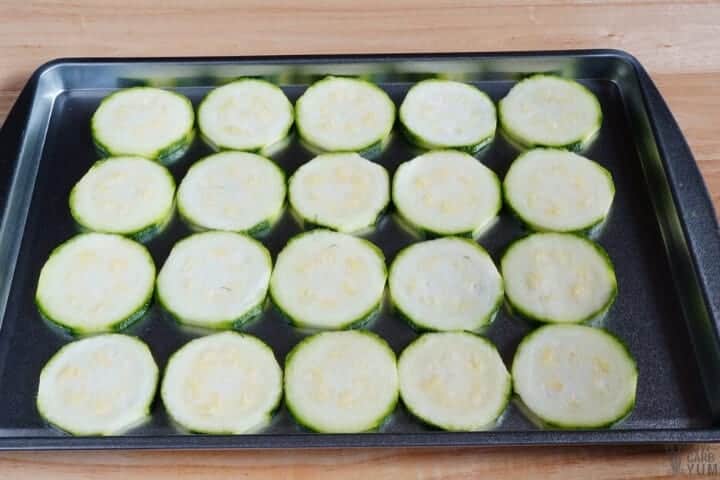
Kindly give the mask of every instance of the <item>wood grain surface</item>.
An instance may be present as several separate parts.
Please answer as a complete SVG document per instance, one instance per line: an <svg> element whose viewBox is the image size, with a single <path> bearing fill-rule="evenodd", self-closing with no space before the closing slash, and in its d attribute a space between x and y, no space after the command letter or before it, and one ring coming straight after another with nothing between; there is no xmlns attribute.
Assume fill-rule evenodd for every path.
<svg viewBox="0 0 720 480"><path fill-rule="evenodd" d="M720 208L720 1L625 0L591 1L553 0L461 1L441 0L283 1L155 0L38 1L0 0L0 123L34 68L52 58L74 56L160 56L340 53L494 51L584 48L620 48L633 54L648 68L681 125L704 175L716 205ZM691 475L720 469L720 447L700 445L689 447L549 447L486 449L393 449L227 452L92 452L0 453L1 480L40 479L69 480L92 479L272 478L311 479L454 479L595 478L670 478L674 471Z"/></svg>

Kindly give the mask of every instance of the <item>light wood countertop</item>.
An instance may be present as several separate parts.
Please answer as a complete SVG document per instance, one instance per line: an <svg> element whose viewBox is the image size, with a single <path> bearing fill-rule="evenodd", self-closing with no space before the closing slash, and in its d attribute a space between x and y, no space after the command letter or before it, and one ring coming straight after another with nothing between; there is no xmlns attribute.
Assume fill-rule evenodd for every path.
<svg viewBox="0 0 720 480"><path fill-rule="evenodd" d="M158 0L154 1L6 0L0 3L0 123L33 70L48 59L71 56L192 56L329 53L440 52L602 48L618 48L632 53L644 64L666 98L688 140L715 201L716 209L720 208L720 1L610 0L597 2L562 0L453 1L449 0L279 1ZM36 479L73 480L100 478L107 480L204 478L381 479L428 478L472 479L559 478L670 478L672 457L682 459L681 471L687 472L687 455L706 452L720 462L720 446L694 446L673 454L664 447L599 447L468 449L376 449L289 451L0 453L0 477L4 480Z"/></svg>

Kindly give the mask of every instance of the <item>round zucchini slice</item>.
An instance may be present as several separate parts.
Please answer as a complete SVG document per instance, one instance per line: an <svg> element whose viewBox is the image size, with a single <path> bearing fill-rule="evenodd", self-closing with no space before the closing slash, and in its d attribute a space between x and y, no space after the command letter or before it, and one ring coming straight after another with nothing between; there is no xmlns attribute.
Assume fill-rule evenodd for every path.
<svg viewBox="0 0 720 480"><path fill-rule="evenodd" d="M638 373L635 361L628 350L620 340L605 330L579 325L549 325L535 330L522 340L513 359L512 374L515 390L533 419L544 425L557 428L590 429L610 426L627 415L632 409L635 402Z"/></svg>
<svg viewBox="0 0 720 480"><path fill-rule="evenodd" d="M96 162L74 187L69 198L70 211L76 222L85 230L125 235L140 241L147 240L163 229L172 217L175 191L175 181L167 169L156 162L139 157L114 157Z"/></svg>
<svg viewBox="0 0 720 480"><path fill-rule="evenodd" d="M354 153L322 154L300 167L289 180L289 200L293 209L303 222L321 226L348 233L360 231L375 225L378 218L389 203L389 176L385 168Z"/></svg>
<svg viewBox="0 0 720 480"><path fill-rule="evenodd" d="M294 119L293 107L281 89L269 82L258 79L241 79L212 90L201 103L198 109L198 126L202 136L210 146L217 150L239 150L263 153L271 150L273 146L285 139L288 135Z"/></svg>
<svg viewBox="0 0 720 480"><path fill-rule="evenodd" d="M171 251L157 278L157 296L159 301L180 323L207 328L229 328L238 327L261 312L266 296L272 267L270 254L262 244L247 236L231 232L216 232L194 234L178 242Z"/></svg>
<svg viewBox="0 0 720 480"><path fill-rule="evenodd" d="M277 256L275 268L270 283L270 294L273 301L284 314L297 326L314 328L341 329L357 326L371 318L380 309L387 275L383 253L369 241L346 234L318 229L295 236Z"/></svg>
<svg viewBox="0 0 720 480"><path fill-rule="evenodd" d="M393 179L392 193L393 201L403 220L416 230L433 235L458 235L477 236L494 222L502 205L500 182L495 173L469 154L451 150L426 153L400 165Z"/></svg>
<svg viewBox="0 0 720 480"><path fill-rule="evenodd" d="M544 231L573 232L582 233L601 223L608 215L614 196L615 190L611 173L598 164L584 157L565 150L543 149L535 149L520 155L512 164L504 180L503 189L506 202L516 215L533 230Z"/></svg>
<svg viewBox="0 0 720 480"><path fill-rule="evenodd" d="M269 159L255 154L242 152L222 152L207 157L194 164L188 171L178 189L177 199L178 211L183 219L194 229L223 230L247 233L253 235L262 234L272 227L282 214L286 193L285 176L282 170Z"/></svg>
<svg viewBox="0 0 720 480"><path fill-rule="evenodd" d="M144 87L135 87L121 90L112 94L104 99L94 114L91 121L92 136L97 147L104 156L138 156L169 163L182 156L190 146L194 137L194 111L190 100L180 94L156 88Z"/></svg>
<svg viewBox="0 0 720 480"><path fill-rule="evenodd" d="M617 294L617 284L614 268L606 252L598 245L586 238L571 234L555 233L536 233L514 242L501 259L501 270L509 305L522 316L535 321L551 323L580 323L601 317L613 303Z"/></svg>
<svg viewBox="0 0 720 480"><path fill-rule="evenodd" d="M495 133L497 120L495 107L492 101L484 92L469 84L448 80L430 79L419 82L409 90L399 110L399 118L409 139L418 146L427 149L455 149L474 154L491 141Z"/></svg>
<svg viewBox="0 0 720 480"><path fill-rule="evenodd" d="M360 79L336 77L327 77L310 86L296 102L297 126L300 137L313 148L329 152L352 151L362 152L372 150L386 141L391 133L395 117L395 106L389 96L375 84Z"/></svg>
<svg viewBox="0 0 720 480"><path fill-rule="evenodd" d="M326 433L353 433L369 431L380 427L395 408L398 398L398 378L395 354L383 339L368 331L320 332L303 340L288 354L285 364L285 387L286 403L293 417L302 425L314 431Z"/></svg>
<svg viewBox="0 0 720 480"><path fill-rule="evenodd" d="M168 362L161 388L161 396L166 409L173 420L190 431L214 434L240 434L256 432L268 424L279 405L282 395L282 371L270 347L254 336L232 332L224 332L191 340L171 356Z"/></svg>
<svg viewBox="0 0 720 480"><path fill-rule="evenodd" d="M119 334L104 334L72 342L61 348L46 364L40 374L36 404L39 412L48 422L74 435L108 435L119 434L147 419L158 382L158 368L147 345L137 338Z"/></svg>
<svg viewBox="0 0 720 480"><path fill-rule="evenodd" d="M462 332L426 333L407 346L400 356L398 363L401 398L409 410L424 422L442 429L454 431L476 431L490 429L507 407L511 393L511 378L495 346L487 340L474 334Z"/></svg>
<svg viewBox="0 0 720 480"><path fill-rule="evenodd" d="M551 75L535 75L518 82L499 103L499 117L501 126L510 139L527 148L531 148L536 146L562 148L577 150L585 146L600 129L602 122L602 112L599 101L592 92L576 81Z"/></svg>
<svg viewBox="0 0 720 480"><path fill-rule="evenodd" d="M85 233L73 237L56 248L42 267L36 292L36 303L44 317L75 334L81 334L119 330L124 328L144 314L152 298L156 270L151 256L146 248L140 244L121 236L101 233Z"/></svg>
<svg viewBox="0 0 720 480"><path fill-rule="evenodd" d="M393 304L414 327L425 330L477 330L489 324L502 303L503 297L502 279L490 256L483 248L470 239L447 237L413 244L400 252L391 265L389 276L389 289Z"/></svg>

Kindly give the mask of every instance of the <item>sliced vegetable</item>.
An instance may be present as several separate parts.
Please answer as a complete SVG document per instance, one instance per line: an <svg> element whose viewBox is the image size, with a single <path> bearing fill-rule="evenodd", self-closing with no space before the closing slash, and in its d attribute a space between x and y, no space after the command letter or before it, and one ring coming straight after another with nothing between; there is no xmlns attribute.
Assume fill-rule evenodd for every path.
<svg viewBox="0 0 720 480"><path fill-rule="evenodd" d="M360 325L373 316L381 307L386 278L386 269L382 252L369 241L346 234L319 229L293 237L278 255L270 284L270 293L274 303L297 326L317 328L342 329Z"/></svg>
<svg viewBox="0 0 720 480"><path fill-rule="evenodd" d="M501 207L501 194L500 183L495 173L469 154L451 150L426 153L400 165L393 179L392 195L394 203L404 221L417 230L434 235L461 235L476 236L482 233L496 218Z"/></svg>
<svg viewBox="0 0 720 480"><path fill-rule="evenodd" d="M380 427L396 407L398 396L398 379L395 354L383 339L370 332L356 330L343 332L327 332L314 335L303 340L288 354L285 364L285 387L286 403L294 418L302 425L317 432L332 433L348 433L369 431Z"/></svg>
<svg viewBox="0 0 720 480"><path fill-rule="evenodd" d="M147 345L135 337L117 334L105 334L84 339L67 344L54 354L41 371L37 397L37 408L41 415L50 423L74 435L108 435L119 434L140 423L148 417L158 380L158 368Z"/></svg>
<svg viewBox="0 0 720 480"><path fill-rule="evenodd" d="M206 232L189 236L178 242L171 251L157 278L157 294L159 302L181 323L208 328L227 328L238 327L254 316L261 312L266 296L272 267L270 254L262 244L247 236L231 232Z"/></svg>
<svg viewBox="0 0 720 480"><path fill-rule="evenodd" d="M152 298L155 276L155 267L151 256L145 247L122 236L98 233L88 233L78 235L63 243L53 251L40 272L35 299L40 311L47 319L76 334L111 331L124 328L144 314Z"/></svg>
<svg viewBox="0 0 720 480"><path fill-rule="evenodd" d="M538 329L528 335L519 345L512 366L512 373L515 389L529 413L542 424L553 427L568 428L600 428L610 426L627 415L634 407L638 374L634 359L621 341L607 331L580 325L549 325Z"/></svg>
<svg viewBox="0 0 720 480"><path fill-rule="evenodd" d="M504 281L506 296L511 307L521 315L536 321L554 323L578 323L592 320L603 315L613 303L617 294L617 283L613 266L606 252L598 245L586 238L571 234L553 233L537 233L517 241L510 246L501 260L501 270Z"/></svg>
<svg viewBox="0 0 720 480"><path fill-rule="evenodd" d="M380 165L365 159L354 153L322 154L300 167L290 179L289 186L289 198L291 206L301 219L305 222L349 233L362 230L374 225L379 216L389 203L389 177L387 171Z"/></svg>
<svg viewBox="0 0 720 480"><path fill-rule="evenodd" d="M270 347L256 337L234 332L224 332L195 339L186 344L170 357L161 388L161 394L164 405L171 417L182 426L191 431L214 434L239 434L255 432L269 423L280 402L282 395L282 371Z"/></svg>
<svg viewBox="0 0 720 480"><path fill-rule="evenodd" d="M92 117L91 126L94 142L104 156L138 156L169 163L182 156L189 147L194 137L194 111L190 100L179 94L165 90L147 87L136 87L117 91L104 99Z"/></svg>
<svg viewBox="0 0 720 480"><path fill-rule="evenodd" d="M534 75L516 84L499 104L499 119L504 132L513 140L524 147L530 148L536 146L563 148L574 150L582 148L593 138L600 128L602 121L602 112L599 101L592 92L576 81L551 75Z"/></svg>
<svg viewBox="0 0 720 480"><path fill-rule="evenodd" d="M577 232L587 231L604 220L611 207L615 191L611 173L598 164L584 157L564 150L542 149L535 149L520 155L512 164L504 180L503 189L506 202L519 218L531 228L541 231Z"/></svg>
<svg viewBox="0 0 720 480"><path fill-rule="evenodd" d="M412 142L426 149L455 149L474 154L491 141L495 133L497 120L495 107L492 101L484 92L469 84L449 80L429 79L418 83L409 90L399 110L399 118L405 129L406 134Z"/></svg>
<svg viewBox="0 0 720 480"><path fill-rule="evenodd" d="M365 152L383 144L389 138L395 118L395 107L389 96L375 84L360 79L336 77L327 77L310 86L296 103L298 133L305 142L322 151L336 152L343 151Z"/></svg>
<svg viewBox="0 0 720 480"><path fill-rule="evenodd" d="M216 150L240 150L264 153L270 150L273 146L287 137L292 126L294 118L293 107L281 89L265 80L247 78L238 80L212 90L201 103L198 109L198 127L204 139Z"/></svg>
<svg viewBox="0 0 720 480"><path fill-rule="evenodd" d="M196 229L223 230L241 232L255 235L263 233L273 226L282 213L286 194L285 177L283 171L270 160L255 154L242 152L224 152L209 156L195 163L188 171L178 189L177 201L179 213L184 220Z"/></svg>
<svg viewBox="0 0 720 480"><path fill-rule="evenodd" d="M445 430L464 431L484 430L490 428L507 407L511 393L511 378L495 346L487 340L474 334L458 332L424 334L408 345L399 357L398 370L400 382L400 394L403 402L412 413L425 422Z"/></svg>
<svg viewBox="0 0 720 480"><path fill-rule="evenodd" d="M85 230L126 235L141 241L148 239L161 230L171 219L173 212L175 185L174 179L168 170L158 163L139 157L114 157L96 162L74 187L71 192L69 200L71 214L77 223Z"/></svg>
<svg viewBox="0 0 720 480"><path fill-rule="evenodd" d="M389 276L389 289L393 304L412 325L420 329L437 330L477 330L489 324L502 303L503 297L502 279L491 258L483 248L469 239L447 237L413 244L400 252L391 265Z"/></svg>

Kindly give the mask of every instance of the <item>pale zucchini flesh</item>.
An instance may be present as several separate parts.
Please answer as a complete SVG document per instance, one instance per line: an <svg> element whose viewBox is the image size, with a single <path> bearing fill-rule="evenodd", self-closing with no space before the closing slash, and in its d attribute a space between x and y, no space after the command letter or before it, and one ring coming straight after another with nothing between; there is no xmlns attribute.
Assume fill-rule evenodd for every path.
<svg viewBox="0 0 720 480"><path fill-rule="evenodd" d="M126 235L138 240L147 240L162 229L172 216L174 203L175 185L174 179L167 169L156 162L139 157L113 157L96 162L72 189L69 200L71 214L80 227L85 230Z"/></svg>
<svg viewBox="0 0 720 480"><path fill-rule="evenodd" d="M393 201L402 219L417 231L432 235L456 235L477 236L493 224L502 206L500 181L494 172L467 153L451 150L443 150L426 153L400 165L393 179L392 192Z"/></svg>
<svg viewBox="0 0 720 480"><path fill-rule="evenodd" d="M442 429L454 431L477 431L491 428L504 411L509 401L512 389L510 376L495 346L485 339L474 334L458 332L426 333L407 346L398 359L398 369L401 399L408 409L424 422Z"/></svg>
<svg viewBox="0 0 720 480"><path fill-rule="evenodd" d="M239 150L263 153L287 137L294 120L293 107L281 89L269 82L258 79L241 79L212 90L201 103L198 109L198 126L202 136L216 150Z"/></svg>
<svg viewBox="0 0 720 480"><path fill-rule="evenodd" d="M549 325L538 329L527 336L519 345L512 366L514 389L533 419L546 426L564 428L600 428L610 426L627 415L634 407L638 374L634 359L621 341L605 330L581 325Z"/></svg>
<svg viewBox="0 0 720 480"><path fill-rule="evenodd" d="M117 334L106 334L91 337L70 343L61 348L47 363L41 372L36 403L39 412L48 422L74 435L109 435L118 434L140 423L147 418L156 389L158 378L158 368L147 345L135 337Z"/></svg>
<svg viewBox="0 0 720 480"><path fill-rule="evenodd" d="M288 408L295 419L302 425L314 431L328 433L353 433L369 431L379 428L394 410L398 399L398 378L395 354L383 339L368 331L353 330L341 332L323 332L302 340L288 355L285 364L285 396Z"/></svg>
<svg viewBox="0 0 720 480"><path fill-rule="evenodd" d="M409 139L420 147L428 149L455 149L475 153L492 140L496 129L496 111L493 102L484 92L469 84L448 80L430 79L419 82L409 90L399 109L399 118Z"/></svg>
<svg viewBox="0 0 720 480"><path fill-rule="evenodd" d="M291 239L277 257L270 284L270 294L274 303L293 324L302 327L333 329L342 329L360 325L373 316L381 306L387 273L382 252L369 241L351 235L320 229L316 229L299 235Z"/></svg>
<svg viewBox="0 0 720 480"><path fill-rule="evenodd" d="M170 357L162 383L161 394L164 406L173 420L189 431L214 434L240 434L256 432L269 424L282 396L282 371L270 347L256 337L234 332L224 332L195 339L186 344Z"/></svg>
<svg viewBox="0 0 720 480"><path fill-rule="evenodd" d="M309 162L301 166L289 180L289 202L294 211L304 222L348 233L360 231L372 227L389 203L389 176L385 168L378 164L365 159L356 153L337 153L319 155Z"/></svg>
<svg viewBox="0 0 720 480"><path fill-rule="evenodd" d="M140 244L121 236L101 233L88 233L78 235L63 243L53 251L41 269L36 292L36 303L44 317L75 334L102 332L122 329L144 314L152 297L155 277L155 266L147 249Z"/></svg>
<svg viewBox="0 0 720 480"><path fill-rule="evenodd" d="M199 230L223 230L254 234L261 234L271 228L282 214L286 195L285 175L281 169L269 159L255 154L243 152L222 152L207 157L193 164L178 188L177 199L178 213L192 227Z"/></svg>
<svg viewBox="0 0 720 480"><path fill-rule="evenodd" d="M608 214L613 201L615 190L611 174L603 167L589 159L568 151L551 149L535 149L522 154L514 161L504 179L503 190L506 203L515 214L530 228L541 231L576 232L586 232L603 221Z"/></svg>
<svg viewBox="0 0 720 480"><path fill-rule="evenodd" d="M556 233L536 233L515 242L507 250L501 260L501 269L506 296L511 308L522 316L535 321L551 323L578 323L600 318L609 308L617 296L617 282L613 266L607 254L600 246L584 237L572 234Z"/></svg>
<svg viewBox="0 0 720 480"><path fill-rule="evenodd" d="M499 103L499 117L502 129L512 140L527 148L538 146L562 148L575 150L583 147L593 138L600 128L602 121L602 111L598 100L592 92L576 81L552 75L535 75L518 82Z"/></svg>
<svg viewBox="0 0 720 480"><path fill-rule="evenodd" d="M503 301L503 285L501 276L489 255L483 248L470 239L446 237L413 244L400 252L392 263L389 273L389 290L393 305L414 327L424 330L477 330L489 325Z"/></svg>
<svg viewBox="0 0 720 480"><path fill-rule="evenodd" d="M351 151L364 152L384 142L389 136L393 127L395 116L395 106L387 94L376 85L360 79L339 77L327 77L310 86L296 103L296 118L298 133L307 144L322 151L331 152Z"/></svg>
<svg viewBox="0 0 720 480"><path fill-rule="evenodd" d="M270 254L262 244L247 236L231 232L212 231L192 235L183 239L173 247L157 278L157 296L159 301L180 323L207 328L231 328L240 326L261 311L266 297L272 267Z"/></svg>
<svg viewBox="0 0 720 480"><path fill-rule="evenodd" d="M165 90L147 87L136 87L118 91L105 98L92 117L91 126L94 142L104 156L139 156L167 163L172 162L184 154L194 138L194 110L190 100L179 94Z"/></svg>

